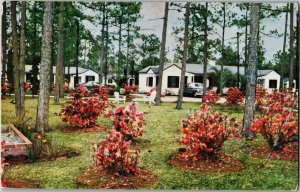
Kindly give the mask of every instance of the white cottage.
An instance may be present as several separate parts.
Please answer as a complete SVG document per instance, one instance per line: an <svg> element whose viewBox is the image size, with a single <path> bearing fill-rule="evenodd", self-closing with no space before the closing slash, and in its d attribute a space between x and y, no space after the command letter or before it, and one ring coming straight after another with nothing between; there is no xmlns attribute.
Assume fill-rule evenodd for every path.
<svg viewBox="0 0 300 192"><path fill-rule="evenodd" d="M87 83L89 81L94 81L99 82L99 74L96 72L90 69L86 69L81 67L78 67L78 80L79 84L83 83ZM69 87L72 88L74 88L74 84L76 76L76 67L65 67L64 71L65 77L65 81L69 83ZM29 81L31 73L32 65L27 65L26 64L25 69L26 74L25 81ZM54 84L55 82L55 78L56 66L53 66L53 73L52 73L54 80Z"/></svg>
<svg viewBox="0 0 300 192"><path fill-rule="evenodd" d="M177 95L179 90L179 84L181 76L181 70L182 64L173 63L169 64L165 64L164 67L162 83L162 93L170 92ZM158 66L149 66L139 71L139 88L140 92L147 92L151 90L151 88L156 87L158 83ZM272 70L258 70L257 75L258 82L265 82L260 84L261 86L271 92L274 89L279 89L280 78L279 74ZM203 64L187 64L186 69L185 80L185 84L190 83L202 83L203 79ZM240 76L245 74L245 67L241 67L231 66L224 66L224 69L227 69L233 73L233 74L237 74L239 72ZM207 67L207 73L209 74L213 72L214 68L221 69L221 65L210 65L210 63ZM214 80L208 75L207 87L211 86L209 82Z"/></svg>

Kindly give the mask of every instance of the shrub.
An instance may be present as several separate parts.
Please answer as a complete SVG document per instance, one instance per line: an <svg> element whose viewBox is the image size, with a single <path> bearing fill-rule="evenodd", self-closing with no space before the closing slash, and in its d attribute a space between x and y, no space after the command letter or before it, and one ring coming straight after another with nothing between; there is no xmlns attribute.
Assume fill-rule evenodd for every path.
<svg viewBox="0 0 300 192"><path fill-rule="evenodd" d="M297 108L298 106L298 102L297 97L295 97L293 93L289 90L287 89L285 89L281 91L275 90L274 90L266 100L267 100L267 105L269 105L275 102L279 102L283 107Z"/></svg>
<svg viewBox="0 0 300 192"><path fill-rule="evenodd" d="M23 85L24 91L31 90L31 84L28 82L24 82Z"/></svg>
<svg viewBox="0 0 300 192"><path fill-rule="evenodd" d="M137 108L135 103L133 103L127 108L123 107L125 106L118 107L115 111L111 110L106 114L106 117L110 118L112 121L114 126L113 129L119 132L124 136L125 140L132 140L138 137L138 136L142 136L144 123L145 125L144 113L137 113Z"/></svg>
<svg viewBox="0 0 300 192"><path fill-rule="evenodd" d="M131 100L135 97L129 94L133 93L138 93L139 87L137 86L132 86L124 85L125 92L124 93L126 97L127 102L129 100Z"/></svg>
<svg viewBox="0 0 300 192"><path fill-rule="evenodd" d="M250 130L254 132L260 133L268 143L269 146L272 151L282 151L286 144L299 140L297 139L298 133L298 120L297 115L292 109L288 109L279 102L275 102L268 107L262 116L253 121Z"/></svg>
<svg viewBox="0 0 300 192"><path fill-rule="evenodd" d="M109 87L99 86L97 87L92 89L91 92L92 95L96 96L105 101L108 101L109 95L109 94L112 90L113 89Z"/></svg>
<svg viewBox="0 0 300 192"><path fill-rule="evenodd" d="M106 109L110 106L110 102L108 100L108 96L106 92L102 89L97 93L93 94L82 84L76 88L70 95L73 99L67 103L71 103L63 108L60 113L62 120L66 122L68 121L72 127L76 127L83 128L92 127L97 125L96 121L99 116L104 113Z"/></svg>
<svg viewBox="0 0 300 192"><path fill-rule="evenodd" d="M110 131L109 135L104 141L100 141L99 144L94 146L94 150L93 157L95 164L95 166L99 167L108 173L112 173L118 176L123 175L121 176L132 175L139 173L139 169L137 167L139 152L129 149L131 142L125 140L120 132Z"/></svg>
<svg viewBox="0 0 300 192"><path fill-rule="evenodd" d="M6 183L4 179L4 176L6 168L7 163L5 163L5 159L4 157L5 151L4 146L5 148L5 140L2 140L1 143L1 185L3 188L6 187Z"/></svg>
<svg viewBox="0 0 300 192"><path fill-rule="evenodd" d="M266 107L267 101L266 103L266 99L268 96L267 90L258 86L256 88L255 104L256 109L258 110L262 110L265 105Z"/></svg>
<svg viewBox="0 0 300 192"><path fill-rule="evenodd" d="M225 115L220 114L216 112L214 113L211 112L209 106L206 104L202 104L200 113L195 112L194 114L189 116L188 119L182 121L182 126L179 131L183 134L182 138L179 142L187 147L186 152L180 156L185 159L191 159L196 160L201 159L216 160L220 152L225 141L231 138L237 137L238 138L240 137L238 128L239 124L234 119L230 119Z"/></svg>
<svg viewBox="0 0 300 192"><path fill-rule="evenodd" d="M12 85L8 82L2 82L1 85L1 92L3 96L9 94L10 93L12 89Z"/></svg>
<svg viewBox="0 0 300 192"><path fill-rule="evenodd" d="M236 104L242 103L244 100L244 95L238 88L234 87L230 87L228 90L227 101L226 101L227 103Z"/></svg>
<svg viewBox="0 0 300 192"><path fill-rule="evenodd" d="M220 94L219 94L215 91L213 90L211 90L207 92L203 99L204 102L211 103L215 103L220 100Z"/></svg>

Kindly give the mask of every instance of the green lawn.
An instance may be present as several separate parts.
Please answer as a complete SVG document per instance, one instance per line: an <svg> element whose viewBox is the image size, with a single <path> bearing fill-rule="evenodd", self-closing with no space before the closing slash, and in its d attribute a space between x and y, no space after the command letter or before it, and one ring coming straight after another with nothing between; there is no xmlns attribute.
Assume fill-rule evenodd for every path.
<svg viewBox="0 0 300 192"><path fill-rule="evenodd" d="M243 189L260 190L264 189L283 190L291 190L296 189L298 182L298 163L286 161L272 160L263 168L258 168L264 160L254 158L248 155L252 147L262 144L263 140L259 137L252 141L229 141L225 143L224 150L225 152L234 156L243 162L246 168L238 173L211 174L207 173L197 173L180 169L168 164L167 161L170 155L178 150L179 145L177 141L180 137L178 130L179 122L185 118L190 109L199 109L199 103L184 103L182 110L175 110L175 103L165 103L160 106L149 106L145 104L139 103L138 106L139 111L147 112L146 117L147 123L143 138L151 141L151 143L141 147L140 166L150 169L159 177L158 182L150 189L200 189L204 190L221 189L225 190L236 189L244 190ZM91 143L105 137L107 133L85 133L79 134L63 133L59 130L67 125L60 120L60 117L53 114L60 111L62 105L53 105L53 97L50 101L50 119L49 121L51 129L49 135L54 146L59 148L64 147L73 148L82 152L80 156L61 161L52 161L13 166L7 172L7 177L33 180L39 183L42 188L61 189L67 189L76 188L77 186L73 179L83 170L94 165L91 155L93 150ZM13 99L12 97L2 100L2 124L13 123L14 119L14 105L8 102ZM37 99L26 98L26 115L35 118ZM243 113L236 111L228 114L242 121ZM110 128L110 122L104 118L99 118L99 123ZM214 108L221 111L220 105Z"/></svg>

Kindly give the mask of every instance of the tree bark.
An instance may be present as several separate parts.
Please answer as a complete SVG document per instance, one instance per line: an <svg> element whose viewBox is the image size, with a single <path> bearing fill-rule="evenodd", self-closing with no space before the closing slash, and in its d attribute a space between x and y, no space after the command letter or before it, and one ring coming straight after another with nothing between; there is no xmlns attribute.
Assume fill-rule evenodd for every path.
<svg viewBox="0 0 300 192"><path fill-rule="evenodd" d="M238 31L237 33L237 86L240 90L240 61L239 46L239 37L240 35Z"/></svg>
<svg viewBox="0 0 300 192"><path fill-rule="evenodd" d="M250 130L251 123L254 118L255 106L255 94L257 70L257 53L258 37L257 32L258 34L259 20L259 4L255 3L252 3L250 13L250 29L249 60L249 64L247 77L246 94L246 101L244 119L244 126L243 124L244 130L244 135L247 139L253 136L252 132Z"/></svg>
<svg viewBox="0 0 300 192"><path fill-rule="evenodd" d="M220 81L219 90L222 95L223 91L222 93L223 88L223 71L224 71L223 67L225 52L224 54L225 50L224 51L225 43L225 35L226 19L226 6L225 2L221 3L223 4L223 8L222 9L223 13L223 17L222 34L222 59L221 68Z"/></svg>
<svg viewBox="0 0 300 192"><path fill-rule="evenodd" d="M162 84L162 80L164 64L165 52L166 38L167 30L168 16L169 6L169 2L166 2L165 4L165 8L163 24L162 38L160 54L160 58L159 71L158 78L157 91L155 99L155 105L161 105L161 100Z"/></svg>
<svg viewBox="0 0 300 192"><path fill-rule="evenodd" d="M286 46L287 32L287 30L288 16L288 12L289 4L288 2L286 8L287 8L285 18L285 23L284 34L283 49L283 56L285 59L286 55L285 57L286 50ZM284 71L284 62L282 62L281 65L281 88L283 88Z"/></svg>
<svg viewBox="0 0 300 192"><path fill-rule="evenodd" d="M77 87L79 84L79 77L78 73L79 61L79 40L80 42L79 37L79 22L80 21L76 20L76 24L77 28L76 29L77 33L76 42L76 75L75 79L76 78L74 82L74 86Z"/></svg>
<svg viewBox="0 0 300 192"><path fill-rule="evenodd" d="M297 22L297 42L296 57L297 62L296 69L297 73L298 71L298 75L296 75L296 84L297 92L295 93L299 94L299 76L300 72L299 69L300 59L299 55L300 49L300 3L298 3L298 7Z"/></svg>
<svg viewBox="0 0 300 192"><path fill-rule="evenodd" d="M183 56L181 72L181 75L180 84L178 98L177 102L176 109L182 109L183 92L184 88L186 68L187 59L188 45L188 32L189 22L190 6L190 2L187 2L186 5L185 21L184 38Z"/></svg>
<svg viewBox="0 0 300 192"><path fill-rule="evenodd" d="M294 8L293 3L290 3L290 51L289 68L289 89L293 90L293 78L294 80L293 76L294 54L293 47L294 37L293 30L294 12Z"/></svg>
<svg viewBox="0 0 300 192"><path fill-rule="evenodd" d="M205 8L205 22L204 41L204 60L203 77L203 102L205 102L204 98L206 94L207 86L207 73L208 57L208 25L207 27L208 23L208 4L206 1Z"/></svg>
<svg viewBox="0 0 300 192"><path fill-rule="evenodd" d="M60 2L59 22L58 31L58 43L57 62L55 76L55 87L54 104L59 104L59 98L63 98L64 96L64 64L63 49L64 51L63 44L63 35L64 13L63 15L64 9L64 1Z"/></svg>
<svg viewBox="0 0 300 192"><path fill-rule="evenodd" d="M3 1L2 6L3 6L2 21L2 38L1 36L2 44L2 82L5 82L6 80L6 76L7 72L6 67L6 40L7 36L6 29L6 1Z"/></svg>
<svg viewBox="0 0 300 192"><path fill-rule="evenodd" d="M25 76L25 49L26 47L25 42L25 38L26 10L26 1L22 1L21 4L21 17L20 24L21 22L20 37L20 58L18 67L16 67L16 72L17 76L16 80L18 80L18 87L16 88L16 92L15 96L16 100L17 120L17 124L18 124L22 123L25 115L25 94L23 84L24 84Z"/></svg>
<svg viewBox="0 0 300 192"><path fill-rule="evenodd" d="M37 117L36 121L37 131L43 133L48 130L48 119L49 107L50 85L50 78L51 56L51 47L53 39L52 38L53 28L52 30L53 24L52 26L53 20L53 2L49 1L51 2L45 2L44 15L44 19L43 23L44 27L42 39L41 61L40 68L40 85L39 89L40 89L38 102Z"/></svg>
<svg viewBox="0 0 300 192"><path fill-rule="evenodd" d="M248 18L248 7L247 5L245 17L246 22L245 29L245 58L244 62L245 60L244 66L245 64L245 75L247 74L248 62L248 22L247 24Z"/></svg>
<svg viewBox="0 0 300 192"><path fill-rule="evenodd" d="M100 62L99 79L99 83L102 84L103 75L104 61L105 44L104 40L105 42L105 25L106 23L105 18L106 20L105 11L106 7L105 6L105 1L104 4L102 6L102 13L103 13L102 17L102 21L101 38L101 45Z"/></svg>

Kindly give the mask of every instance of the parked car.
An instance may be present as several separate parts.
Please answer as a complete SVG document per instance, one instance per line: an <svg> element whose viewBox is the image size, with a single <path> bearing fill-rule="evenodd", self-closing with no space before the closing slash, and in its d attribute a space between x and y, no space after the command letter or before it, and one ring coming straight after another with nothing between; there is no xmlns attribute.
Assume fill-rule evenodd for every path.
<svg viewBox="0 0 300 192"><path fill-rule="evenodd" d="M201 83L192 83L188 84L187 86L185 86L183 94L185 96L194 96L192 97L202 96L203 94L203 84Z"/></svg>
<svg viewBox="0 0 300 192"><path fill-rule="evenodd" d="M85 86L86 88L90 90L91 89L95 87L98 87L99 85L99 83L95 81L90 81L86 83Z"/></svg>

